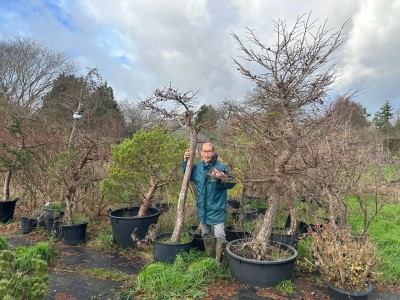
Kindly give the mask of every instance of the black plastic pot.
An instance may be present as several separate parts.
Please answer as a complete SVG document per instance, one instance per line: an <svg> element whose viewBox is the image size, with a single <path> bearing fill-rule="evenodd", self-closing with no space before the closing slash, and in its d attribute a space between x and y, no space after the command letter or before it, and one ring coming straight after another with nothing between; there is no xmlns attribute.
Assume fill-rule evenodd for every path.
<svg viewBox="0 0 400 300"><path fill-rule="evenodd" d="M80 244L84 242L86 238L86 234L87 224L89 223L81 223L83 224L62 225L61 226L62 230L62 234L64 242L65 243L69 245L75 245Z"/></svg>
<svg viewBox="0 0 400 300"><path fill-rule="evenodd" d="M296 232L292 234L288 234L286 228L273 228L270 239L271 241L278 242L291 246L297 249L298 239L298 233Z"/></svg>
<svg viewBox="0 0 400 300"><path fill-rule="evenodd" d="M154 258L155 262L166 262L170 263L174 262L175 258L178 253L183 252L189 253L192 246L192 238L189 242L177 244L173 244L169 241L164 241L172 236L172 233L160 233L155 238L155 243Z"/></svg>
<svg viewBox="0 0 400 300"><path fill-rule="evenodd" d="M227 200L228 205L235 209L238 209L240 206L240 201L239 201L235 199L231 198Z"/></svg>
<svg viewBox="0 0 400 300"><path fill-rule="evenodd" d="M13 220L16 203L19 200L17 199L9 201L0 201L0 223L5 223L12 219Z"/></svg>
<svg viewBox="0 0 400 300"><path fill-rule="evenodd" d="M240 209L236 210L232 212L231 213L231 214L236 222L237 222L240 220L245 221L252 220L258 217L258 212L257 208L252 207L254 208Z"/></svg>
<svg viewBox="0 0 400 300"><path fill-rule="evenodd" d="M187 229L187 233L192 237L193 241L192 242L192 248L193 248L200 251L204 251L205 249L204 242L203 240L201 231L200 231L198 226L194 225L195 226L191 226Z"/></svg>
<svg viewBox="0 0 400 300"><path fill-rule="evenodd" d="M56 220L50 219L46 219L45 221L45 225L46 231L48 236L54 235L58 238L61 237L62 232L61 231L61 222Z"/></svg>
<svg viewBox="0 0 400 300"><path fill-rule="evenodd" d="M146 216L140 217L136 217L139 211L139 207L132 207L128 208L123 208L119 209L109 212L109 216L111 221L113 236L114 243L121 246L125 248L133 247L134 243L132 237L133 232L136 239L140 240L145 237L147 233L150 226L157 223L160 214L160 210L156 208L150 207Z"/></svg>
<svg viewBox="0 0 400 300"><path fill-rule="evenodd" d="M289 258L275 261L261 261L245 258L237 255L230 250L233 245L249 241L249 239L242 239L240 240L236 240L228 243L226 248L229 256L229 269L234 279L242 283L257 287L265 288L266 287L272 287L284 280L291 280L293 277L295 260L298 254L296 250L291 246L279 243L273 242L276 246L289 251L293 253Z"/></svg>
<svg viewBox="0 0 400 300"><path fill-rule="evenodd" d="M36 219L26 218L22 218L20 219L21 229L21 233L25 234L29 233L34 229L36 228L38 223Z"/></svg>
<svg viewBox="0 0 400 300"><path fill-rule="evenodd" d="M227 225L224 227L225 237L228 242L230 242L236 240L245 238L249 238L251 237L251 233L247 231L240 231L234 230L233 225Z"/></svg>
<svg viewBox="0 0 400 300"><path fill-rule="evenodd" d="M348 299L357 300L366 300L368 299L368 295L372 293L372 285L368 282L366 283L368 287L365 291L350 291L344 290L334 286L330 283L326 281L329 298L333 300L350 300Z"/></svg>

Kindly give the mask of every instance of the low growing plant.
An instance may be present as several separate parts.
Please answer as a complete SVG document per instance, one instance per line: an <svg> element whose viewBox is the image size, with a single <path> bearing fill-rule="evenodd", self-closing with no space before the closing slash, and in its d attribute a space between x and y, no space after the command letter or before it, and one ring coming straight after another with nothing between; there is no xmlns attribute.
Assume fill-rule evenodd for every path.
<svg viewBox="0 0 400 300"><path fill-rule="evenodd" d="M280 282L274 287L278 290L284 293L285 294L293 294L295 286L295 284L290 280L284 280Z"/></svg>
<svg viewBox="0 0 400 300"><path fill-rule="evenodd" d="M360 291L365 290L365 283L370 279L373 274L373 269L377 264L379 260L376 248L367 235L353 236L351 230L344 228L339 228L335 225L331 223L327 223L324 228L310 232L309 235L313 240L309 248L314 258L313 262L324 278L334 286L350 291Z"/></svg>
<svg viewBox="0 0 400 300"><path fill-rule="evenodd" d="M47 289L48 281L48 268L46 262L38 258L33 258L31 262L31 268L32 272L28 274L25 269L21 267L18 254L8 250L0 251L0 299L9 300L16 299L39 300L44 299L45 293Z"/></svg>
<svg viewBox="0 0 400 300"><path fill-rule="evenodd" d="M21 271L27 272L34 269L35 260L39 259L48 263L51 262L55 254L55 248L48 242L40 242L35 245L28 247L21 246L17 246L16 251L15 249L16 260Z"/></svg>

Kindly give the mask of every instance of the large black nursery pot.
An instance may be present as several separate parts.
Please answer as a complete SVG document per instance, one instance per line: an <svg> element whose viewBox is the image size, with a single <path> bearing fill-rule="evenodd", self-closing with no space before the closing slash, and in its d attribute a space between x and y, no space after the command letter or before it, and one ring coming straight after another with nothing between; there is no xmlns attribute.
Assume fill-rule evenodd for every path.
<svg viewBox="0 0 400 300"><path fill-rule="evenodd" d="M233 225L226 225L224 228L225 236L227 241L230 242L236 240L245 238L249 238L251 237L251 233L248 231L241 231L235 230Z"/></svg>
<svg viewBox="0 0 400 300"><path fill-rule="evenodd" d="M18 200L18 198L13 200L7 201L0 201L0 223L5 223L12 219L13 220L16 203Z"/></svg>
<svg viewBox="0 0 400 300"><path fill-rule="evenodd" d="M192 248L193 248L200 251L205 251L205 247L201 232L198 226L196 225L192 226L190 226L187 230L187 232L192 239Z"/></svg>
<svg viewBox="0 0 400 300"><path fill-rule="evenodd" d="M180 252L184 252L189 253L192 246L192 237L189 242L174 244L172 244L169 240L173 233L161 233L156 236L154 241L155 243L154 258L155 262L164 262L171 263L175 261L176 255L180 253Z"/></svg>
<svg viewBox="0 0 400 300"><path fill-rule="evenodd" d="M38 223L36 219L28 218L23 217L23 218L20 219L21 229L21 233L25 234L29 233L34 229L37 227Z"/></svg>
<svg viewBox="0 0 400 300"><path fill-rule="evenodd" d="M271 241L278 242L291 246L296 249L297 249L298 240L299 234L297 231L291 234L288 233L288 229L286 228L274 228L273 227L272 232L270 237Z"/></svg>
<svg viewBox="0 0 400 300"><path fill-rule="evenodd" d="M272 287L284 280L291 280L293 277L295 260L298 254L298 252L291 246L276 242L270 242L283 249L288 250L292 254L289 258L275 261L260 261L239 256L232 252L231 248L233 245L242 243L251 240L249 239L243 239L237 240L228 243L226 248L229 256L229 269L234 279L242 283L261 288Z"/></svg>
<svg viewBox="0 0 400 300"><path fill-rule="evenodd" d="M139 211L139 207L131 207L127 208L123 208L108 212L111 221L113 236L114 243L125 248L133 247L134 243L132 237L133 232L136 239L140 240L144 238L146 235L150 226L157 223L160 214L160 210L153 207L149 207L147 215L140 217L136 217Z"/></svg>
<svg viewBox="0 0 400 300"><path fill-rule="evenodd" d="M85 242L86 236L87 223L80 223L82 224L62 225L61 224L63 240L65 244L70 245L77 245Z"/></svg>
<svg viewBox="0 0 400 300"><path fill-rule="evenodd" d="M370 293L371 294L372 292L372 285L368 282L366 283L367 289L364 291L348 291L334 286L330 283L326 281L328 292L328 296L329 294L330 299L335 300L367 300Z"/></svg>

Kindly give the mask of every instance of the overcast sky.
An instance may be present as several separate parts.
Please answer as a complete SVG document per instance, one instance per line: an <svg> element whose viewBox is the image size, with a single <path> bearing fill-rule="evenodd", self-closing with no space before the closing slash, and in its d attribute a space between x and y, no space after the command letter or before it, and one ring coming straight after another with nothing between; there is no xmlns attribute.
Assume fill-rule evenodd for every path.
<svg viewBox="0 0 400 300"><path fill-rule="evenodd" d="M84 69L88 67L98 67L103 77L114 90L117 100L139 101L150 95L155 88L165 87L171 82L182 90L198 91L197 102L210 104L227 99L241 100L252 88L251 83L242 77L233 65L232 57L237 58L240 54L230 32L234 32L244 39L246 27L255 30L256 35L266 44L276 42L276 36L273 32L273 20L284 19L291 25L298 16L312 11L312 17L327 22L328 27L337 31L348 18L352 19L348 29L348 41L336 55L339 78L333 89L334 93L342 93L350 89L362 91L356 99L373 115L388 99L397 110L400 106L400 0L187 0L0 0L0 36L27 36L55 50L65 52Z"/></svg>

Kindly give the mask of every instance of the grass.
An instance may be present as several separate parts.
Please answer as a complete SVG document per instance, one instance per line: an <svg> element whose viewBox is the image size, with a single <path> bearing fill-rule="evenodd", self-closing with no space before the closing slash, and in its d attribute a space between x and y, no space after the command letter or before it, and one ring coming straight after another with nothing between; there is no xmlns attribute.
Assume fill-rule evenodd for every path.
<svg viewBox="0 0 400 300"><path fill-rule="evenodd" d="M382 209L372 222L369 228L368 232L377 248L381 259L381 262L377 272L381 273L378 280L384 283L394 283L399 281L400 275L400 205L392 204L388 204ZM357 216L352 216L349 221L353 228L360 228L362 221L361 217Z"/></svg>
<svg viewBox="0 0 400 300"><path fill-rule="evenodd" d="M18 246L15 251L16 256L19 267L22 271L29 271L33 269L34 265L34 260L39 259L44 261L48 263L52 260L55 254L55 248L48 242L40 242L35 245L28 247Z"/></svg>
<svg viewBox="0 0 400 300"><path fill-rule="evenodd" d="M185 253L178 254L173 264L169 264L157 262L146 266L140 273L137 278L135 290L126 292L129 294L134 294L136 299L198 299L204 297L206 294L207 285L212 282L219 279L226 279L230 278L228 269L218 265L215 259L208 258L204 252L192 251L189 254Z"/></svg>

